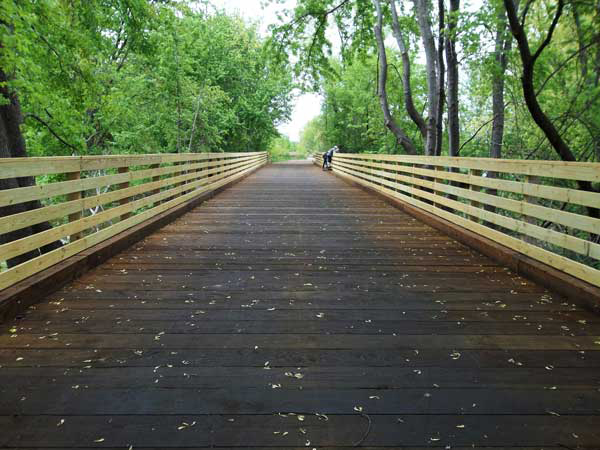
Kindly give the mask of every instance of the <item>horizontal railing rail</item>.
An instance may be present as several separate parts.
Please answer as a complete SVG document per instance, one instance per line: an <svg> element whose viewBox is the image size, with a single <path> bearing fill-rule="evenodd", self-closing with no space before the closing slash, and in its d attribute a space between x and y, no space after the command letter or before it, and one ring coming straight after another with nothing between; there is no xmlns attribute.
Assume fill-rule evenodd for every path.
<svg viewBox="0 0 600 450"><path fill-rule="evenodd" d="M176 206L237 179L267 163L267 152L240 153L166 154L67 157L0 158L0 179L12 179L22 177L38 177L36 185L0 190L0 208L16 212L0 217L0 236L4 235L0 250L0 290L6 288ZM22 233L25 229L48 222L53 226L39 233ZM28 202L40 202L41 207L34 209L17 207ZM61 246L45 253L44 247L60 241ZM26 235L14 241L6 238L19 233ZM27 260L21 261L23 255L28 255Z"/></svg>
<svg viewBox="0 0 600 450"><path fill-rule="evenodd" d="M337 154L333 157L333 171L343 177L424 210L589 283L600 287L600 219L592 211L600 206L600 193L578 189L577 182L600 183L600 164L554 161L509 160L485 158L431 157L374 154ZM322 155L316 154L314 158L315 164L322 165Z"/></svg>

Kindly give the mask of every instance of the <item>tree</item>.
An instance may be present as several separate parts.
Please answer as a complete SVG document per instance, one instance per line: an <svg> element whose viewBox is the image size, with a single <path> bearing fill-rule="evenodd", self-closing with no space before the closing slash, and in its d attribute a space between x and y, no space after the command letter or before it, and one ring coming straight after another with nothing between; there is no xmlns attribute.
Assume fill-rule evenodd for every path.
<svg viewBox="0 0 600 450"><path fill-rule="evenodd" d="M209 14L196 12L188 1L174 2L158 0L111 0L69 1L8 0L0 3L0 157L93 154L193 151L240 151L265 149L277 135L276 125L290 116L292 84L289 65L273 63L255 26L216 10ZM5 243L51 228L49 223L42 223L1 237ZM40 207L40 201L0 207L0 215L10 215ZM0 181L0 189L33 186L35 179L26 177ZM35 255L58 247L62 243L56 242L37 251L10 261L9 265L20 263Z"/></svg>
<svg viewBox="0 0 600 450"><path fill-rule="evenodd" d="M448 154L451 156L459 156L460 140L459 109L459 83L458 60L456 49L456 39L458 16L460 8L460 0L450 0L450 6L447 30L447 41L445 46L448 71Z"/></svg>
<svg viewBox="0 0 600 450"><path fill-rule="evenodd" d="M392 17L392 25L393 33L397 43L402 59L402 82L403 86L405 107L408 114L419 130L423 138L426 139L427 130L427 126L421 114L415 106L413 98L411 83L411 62L405 37L400 25L396 5L396 0L389 0Z"/></svg>
<svg viewBox="0 0 600 450"><path fill-rule="evenodd" d="M508 63L508 58L512 43L512 36L508 32L506 14L503 9L498 8L497 13L496 29L494 47L494 59L495 65L492 69L492 112L493 118L490 145L490 156L494 158L500 158L502 154L502 148L504 133L505 114L504 93L505 75Z"/></svg>
<svg viewBox="0 0 600 450"><path fill-rule="evenodd" d="M527 1L519 18L514 0L503 0L512 33L517 42L522 65L521 80L524 98L528 109L533 119L563 161L576 161L575 155L570 147L562 137L552 122L542 109L539 103L534 85L534 78L535 64L545 48L549 45L564 10L564 0L559 0L551 22L543 40L533 54L529 45L529 40L524 27L527 16L531 3ZM592 183L583 181L578 181L580 188L587 191L594 191ZM600 217L599 209L589 207L588 210L589 216Z"/></svg>
<svg viewBox="0 0 600 450"><path fill-rule="evenodd" d="M379 61L378 94L380 101L381 108L383 112L385 126L389 128L396 138L398 142L408 154L414 155L417 153L414 144L406 134L403 129L399 127L397 123L394 119L390 111L386 87L387 81L388 67L387 58L382 28L383 28L383 15L381 7L380 0L374 0L377 15L377 19L375 25L375 33L378 50Z"/></svg>
<svg viewBox="0 0 600 450"><path fill-rule="evenodd" d="M431 5L428 0L413 0L422 41L426 61L427 97L427 110L425 151L425 155L432 156L436 154L437 144L438 111L440 111L440 102L442 101L440 97L440 76L439 61L437 55L430 17Z"/></svg>
<svg viewBox="0 0 600 450"><path fill-rule="evenodd" d="M19 157L27 157L25 140L21 132L22 116L19 100L15 92L11 92L7 85L9 80L4 70L0 66L0 157L4 158ZM48 222L44 221L37 224L0 235L0 244L11 242L52 228ZM59 241L55 241L37 250L20 255L7 261L8 268L22 263L42 253L46 253L58 248L62 245ZM40 201L20 203L0 207L0 217L33 210L41 207ZM16 178L0 179L0 190L35 186L35 179L31 177L20 177Z"/></svg>

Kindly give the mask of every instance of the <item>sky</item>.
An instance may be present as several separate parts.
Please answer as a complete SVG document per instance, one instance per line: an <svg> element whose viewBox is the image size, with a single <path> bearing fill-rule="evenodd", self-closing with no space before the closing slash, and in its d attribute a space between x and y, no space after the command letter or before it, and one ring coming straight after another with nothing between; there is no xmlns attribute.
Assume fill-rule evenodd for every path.
<svg viewBox="0 0 600 450"><path fill-rule="evenodd" d="M259 29L263 35L267 35L269 25L278 22L276 14L278 10L285 8L291 8L296 4L295 0L287 0L281 5L269 4L264 10L262 7L263 0L213 0L212 2L215 6L224 8L227 12L234 13L238 13L242 16L252 21L259 23ZM278 128L281 133L287 135L292 141L298 141L301 130L309 121L320 113L322 96L314 93L306 93L297 95L291 119L288 123L281 124Z"/></svg>

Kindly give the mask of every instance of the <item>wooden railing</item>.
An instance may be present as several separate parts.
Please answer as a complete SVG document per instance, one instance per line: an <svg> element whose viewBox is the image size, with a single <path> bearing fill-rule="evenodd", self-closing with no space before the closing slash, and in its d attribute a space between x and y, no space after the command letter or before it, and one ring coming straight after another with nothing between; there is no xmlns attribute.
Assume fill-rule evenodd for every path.
<svg viewBox="0 0 600 450"><path fill-rule="evenodd" d="M53 228L0 245L0 291L63 260L174 207L235 180L266 163L267 152L249 153L167 154L68 157L8 158L0 159L0 179L23 177L38 177L38 185L0 190L0 207L35 201L40 201L43 207L0 217L0 235L22 230L40 223L51 222ZM30 252L34 252L33 258L16 265L7 262ZM62 243L61 247L43 254L39 249L58 240ZM49 182L40 183L40 176Z"/></svg>
<svg viewBox="0 0 600 450"><path fill-rule="evenodd" d="M600 182L600 164L553 161L538 161L479 158L428 157L372 154L338 154L333 157L333 171L343 177L424 210L596 286L600 286L600 219L589 215L590 208L600 208L600 193L577 189L576 181ZM315 164L322 165L322 156L317 153L314 157Z"/></svg>

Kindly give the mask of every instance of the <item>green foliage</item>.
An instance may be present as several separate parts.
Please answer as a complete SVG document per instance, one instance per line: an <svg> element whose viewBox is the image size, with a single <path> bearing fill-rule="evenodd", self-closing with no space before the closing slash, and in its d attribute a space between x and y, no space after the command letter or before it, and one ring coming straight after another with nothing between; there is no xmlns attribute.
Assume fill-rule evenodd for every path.
<svg viewBox="0 0 600 450"><path fill-rule="evenodd" d="M252 151L265 149L277 134L276 125L290 116L292 81L289 68L284 64L272 62L255 27L236 17L217 11L211 14L200 13L190 7L192 1L104 0L7 0L0 8L0 41L2 45L0 64L6 73L12 74L11 87L18 93L25 119L24 130L31 155L90 154L191 151Z"/></svg>
<svg viewBox="0 0 600 450"><path fill-rule="evenodd" d="M321 115L314 118L305 125L300 134L300 140L298 144L298 152L307 156L315 153L322 152L326 149L332 146L328 145L324 131L325 127L323 123L323 116Z"/></svg>
<svg viewBox="0 0 600 450"><path fill-rule="evenodd" d="M298 144L292 141L286 136L282 135L272 140L269 146L268 151L272 162L286 161L288 160L305 159L307 155L304 152L300 151Z"/></svg>
<svg viewBox="0 0 600 450"><path fill-rule="evenodd" d="M374 39L371 33L373 13L371 2L316 0L299 0L295 9L288 12L286 24L273 29L272 48L285 50L296 56L296 68L317 84L324 97L322 116L311 126L310 133L319 135L322 149L335 145L352 152L400 152L392 137L383 125L383 117L377 99L377 58L373 51ZM505 121L502 153L504 157L519 159L558 159L556 152L533 120L524 100L521 83L522 65L514 41L507 53L508 70L502 75L494 54L494 38L504 16L503 0L487 0L475 11L460 10L456 35L460 66L460 93L459 97L461 156L489 156L492 121L492 81L495 75L503 76L505 84ZM571 148L578 161L600 161L600 39L600 2L569 2L550 43L541 54L535 65L535 84L540 104ZM382 0L389 65L387 89L393 116L420 149L423 145L419 133L408 118L402 97L401 66L391 34L391 21L386 1ZM412 95L418 111L423 112L426 101L426 86L421 40L410 2L398 2L401 27L410 47ZM528 2L527 28L533 53L546 37L556 6L552 1ZM342 52L333 58L328 54L333 45L324 32L314 33L320 23L326 19L328 24L341 23ZM431 17L435 28L437 11L432 10ZM447 139L444 133L444 154ZM311 128L319 126L318 133Z"/></svg>
<svg viewBox="0 0 600 450"><path fill-rule="evenodd" d="M331 60L329 65L340 74L336 77L328 77L323 80L322 89L324 100L320 117L309 124L303 131L300 142L305 140L313 145L318 142L320 147L314 151L322 151L336 145L346 152L391 153L400 153L401 151L395 139L385 128L377 94L377 55L369 54L353 60L350 64L343 65L340 61ZM390 51L388 55L390 67L388 96L397 120L409 133L414 142L421 143L421 137L417 129L407 115L403 113L403 102L399 70L400 64L397 55ZM414 81L413 88L421 97L425 97L425 79L421 71ZM306 132L319 138L305 137Z"/></svg>
<svg viewBox="0 0 600 450"><path fill-rule="evenodd" d="M327 32L329 27L333 26L340 41L340 51L344 60L350 60L356 53L363 54L373 46L373 25L374 21L372 0L300 0L293 10L286 11L283 25L271 26L272 36L270 47L277 60L287 63L291 58L294 62L295 74L306 87L319 88L321 77L335 75L335 70L329 63L334 51L334 46Z"/></svg>

